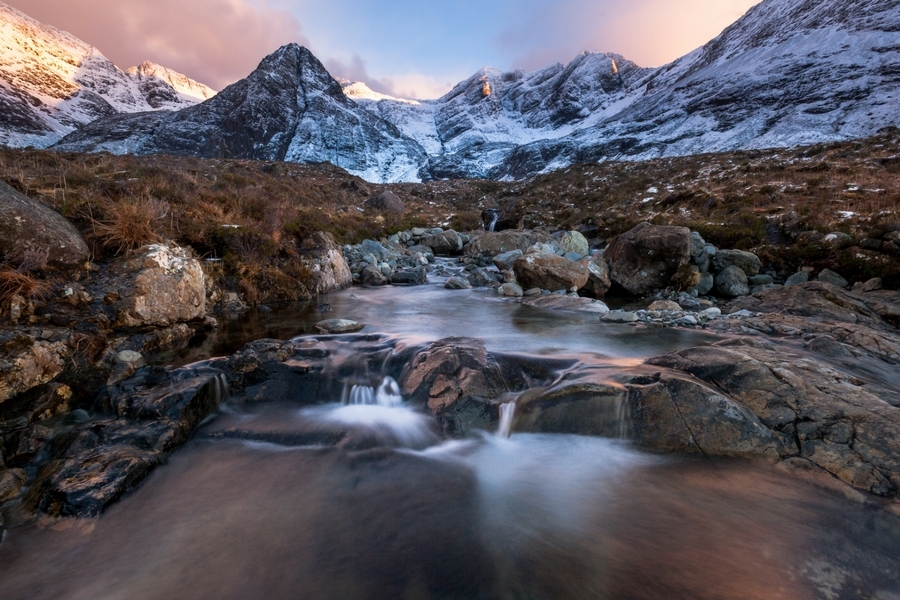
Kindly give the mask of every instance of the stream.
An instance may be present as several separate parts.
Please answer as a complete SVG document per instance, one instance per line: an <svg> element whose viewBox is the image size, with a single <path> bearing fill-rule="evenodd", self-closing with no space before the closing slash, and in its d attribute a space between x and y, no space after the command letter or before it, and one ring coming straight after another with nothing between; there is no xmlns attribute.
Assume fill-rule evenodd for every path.
<svg viewBox="0 0 900 600"><path fill-rule="evenodd" d="M347 382L342 393L305 407L276 398L255 405L233 397L141 485L95 520L48 520L8 530L0 548L0 597L4 599L382 599L581 599L900 599L900 519L832 487L764 463L647 452L624 439L510 432L479 432L462 439L445 439L432 418L406 402L391 379L380 375L372 386ZM346 290L318 300L330 306L287 305L251 312L191 341L190 346L153 355L152 363L179 366L236 351L247 342L264 337L286 339L315 333L314 323L325 318L353 319L408 346L452 336L480 337L490 350L609 366L638 364L643 358L720 339L706 332L600 323L595 315L539 311L479 290L447 291L432 277L428 286ZM336 429L351 431L354 443L334 447L327 438Z"/></svg>

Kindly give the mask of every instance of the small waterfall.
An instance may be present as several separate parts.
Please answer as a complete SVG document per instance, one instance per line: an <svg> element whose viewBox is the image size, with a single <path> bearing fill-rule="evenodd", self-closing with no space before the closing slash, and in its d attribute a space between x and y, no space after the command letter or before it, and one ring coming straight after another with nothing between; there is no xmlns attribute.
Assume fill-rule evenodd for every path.
<svg viewBox="0 0 900 600"><path fill-rule="evenodd" d="M499 221L500 211L494 208L482 210L481 218L484 226L487 231L494 232L497 222Z"/></svg>
<svg viewBox="0 0 900 600"><path fill-rule="evenodd" d="M386 376L377 388L366 385L353 385L350 390L346 403L350 405L376 405L386 407L397 407L402 405L403 399L399 389L398 383L390 376Z"/></svg>
<svg viewBox="0 0 900 600"><path fill-rule="evenodd" d="M230 392L226 375L220 371L219 373L215 374L210 383L212 387L212 392L216 405L220 405L228 399Z"/></svg>
<svg viewBox="0 0 900 600"><path fill-rule="evenodd" d="M500 419L497 434L499 437L508 438L511 436L512 428L516 407L516 401L499 404L499 409Z"/></svg>
<svg viewBox="0 0 900 600"><path fill-rule="evenodd" d="M499 219L499 214L494 214L492 220L489 225L489 229L490 233L495 231L495 227Z"/></svg>
<svg viewBox="0 0 900 600"><path fill-rule="evenodd" d="M619 439L629 439L631 436L631 418L629 402L626 395L617 399L615 409L616 435Z"/></svg>

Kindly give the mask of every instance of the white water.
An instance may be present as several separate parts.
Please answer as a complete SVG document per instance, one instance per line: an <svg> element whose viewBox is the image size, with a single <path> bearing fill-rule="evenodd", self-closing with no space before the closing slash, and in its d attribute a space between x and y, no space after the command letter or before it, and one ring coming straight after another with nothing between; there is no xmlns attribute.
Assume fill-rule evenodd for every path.
<svg viewBox="0 0 900 600"><path fill-rule="evenodd" d="M499 413L500 417L497 435L503 438L509 438L512 432L512 428L516 407L516 401L504 403L499 405Z"/></svg>

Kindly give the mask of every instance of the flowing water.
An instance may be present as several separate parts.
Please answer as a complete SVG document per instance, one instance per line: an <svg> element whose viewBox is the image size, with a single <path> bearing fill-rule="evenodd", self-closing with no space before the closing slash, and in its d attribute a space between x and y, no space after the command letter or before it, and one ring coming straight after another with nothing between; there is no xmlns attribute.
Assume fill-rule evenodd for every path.
<svg viewBox="0 0 900 600"><path fill-rule="evenodd" d="M391 599L746 598L897 600L900 596L900 519L881 509L767 464L647 453L623 439L516 433L513 424L515 397L501 407L500 430L454 441L443 438L432 418L404 401L394 380L367 371L344 381L342 391L310 408L278 400L250 405L235 398L136 490L95 520L43 522L10 530L0 548L0 599L131 599L216 598ZM328 297L333 317L354 318L412 344L457 334L483 338L490 349L614 366L679 347L712 341L706 334L602 324L593 316L543 313L477 292L451 292L435 287L351 291ZM181 365L259 336L289 337L303 333L322 315L309 308L285 307L258 315L256 325L238 325L245 339L228 328L166 358Z"/></svg>

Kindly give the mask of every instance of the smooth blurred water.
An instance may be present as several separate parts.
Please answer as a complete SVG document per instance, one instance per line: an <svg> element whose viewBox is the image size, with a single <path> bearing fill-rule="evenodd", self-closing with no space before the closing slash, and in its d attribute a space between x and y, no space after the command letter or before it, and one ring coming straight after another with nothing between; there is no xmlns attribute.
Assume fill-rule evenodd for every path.
<svg viewBox="0 0 900 600"><path fill-rule="evenodd" d="M302 408L275 398L251 406L234 399L138 488L95 521L45 521L10 530L0 549L0 599L357 599L406 598L511 599L824 599L897 600L900 596L900 518L819 480L810 481L764 463L649 454L622 440L559 435L481 434L465 440L444 440L431 416L407 405L389 380L373 372L355 344L336 346L333 357L351 376L324 405ZM704 332L607 324L592 316L534 310L480 291L446 291L437 284L414 288L356 289L327 297L334 310L326 315L296 304L250 315L157 360L181 364L229 352L259 337L289 338L309 332L320 318L351 318L407 344L454 336L483 338L489 349L613 365L715 339Z"/></svg>

